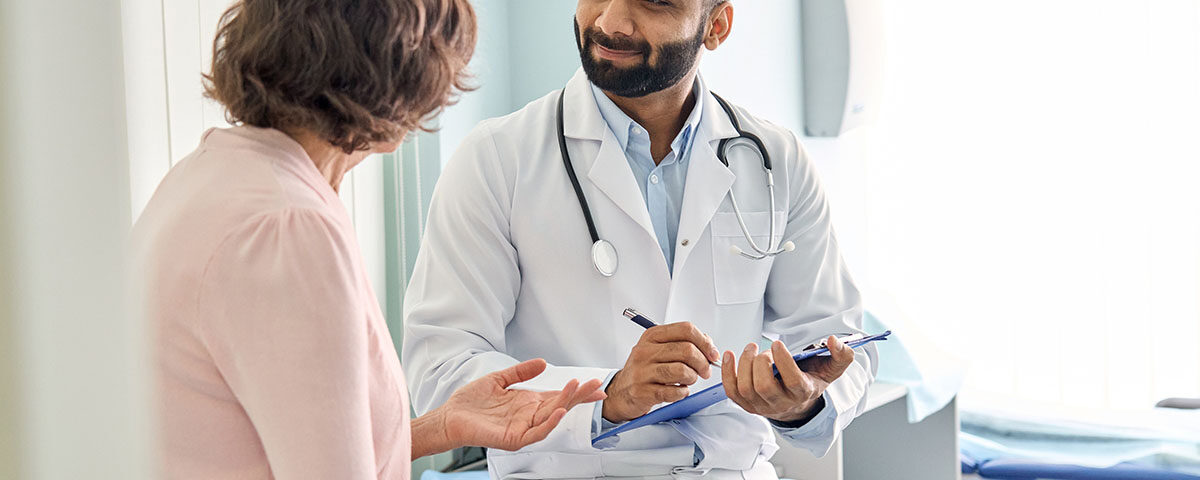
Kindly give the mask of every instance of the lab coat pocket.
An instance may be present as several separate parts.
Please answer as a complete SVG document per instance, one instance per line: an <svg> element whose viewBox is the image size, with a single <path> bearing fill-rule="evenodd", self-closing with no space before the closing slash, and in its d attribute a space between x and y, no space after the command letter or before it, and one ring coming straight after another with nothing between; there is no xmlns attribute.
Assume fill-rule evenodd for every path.
<svg viewBox="0 0 1200 480"><path fill-rule="evenodd" d="M773 257L756 260L735 253L733 247L750 254L756 253L746 238L735 214L731 212L719 212L714 215L710 223L712 239L715 295L716 303L725 305L756 302L762 299L773 262ZM781 241L786 225L786 212L775 212L776 231L773 238L768 236L770 228L770 214L766 212L743 212L742 217L754 241L762 249L772 249Z"/></svg>

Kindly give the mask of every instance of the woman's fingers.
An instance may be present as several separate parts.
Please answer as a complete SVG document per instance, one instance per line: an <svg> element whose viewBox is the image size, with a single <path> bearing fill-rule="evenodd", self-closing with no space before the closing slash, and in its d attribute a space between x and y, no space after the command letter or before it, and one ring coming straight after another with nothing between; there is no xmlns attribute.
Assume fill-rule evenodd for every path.
<svg viewBox="0 0 1200 480"><path fill-rule="evenodd" d="M576 392L571 404L572 407L579 404L596 402L608 397L601 388L603 382L599 379L592 379L580 386Z"/></svg>
<svg viewBox="0 0 1200 480"><path fill-rule="evenodd" d="M555 409L562 408L568 410L582 403L589 403L605 399L606 395L600 388L602 381L598 379L591 379L581 385L577 379L571 379L562 390L555 392L545 392L540 396L541 401L532 420L532 424L541 424Z"/></svg>
<svg viewBox="0 0 1200 480"><path fill-rule="evenodd" d="M579 383L577 379L572 379L566 384L562 390L555 392L548 398L543 398L535 413L532 423L536 425L543 423L555 410L561 408L566 409L570 408L569 404L578 387Z"/></svg>
<svg viewBox="0 0 1200 480"><path fill-rule="evenodd" d="M513 451L546 438L551 431L553 430L566 414L567 410L563 408L558 408L551 412L544 422L536 423L526 430L519 440L519 445L514 445Z"/></svg>

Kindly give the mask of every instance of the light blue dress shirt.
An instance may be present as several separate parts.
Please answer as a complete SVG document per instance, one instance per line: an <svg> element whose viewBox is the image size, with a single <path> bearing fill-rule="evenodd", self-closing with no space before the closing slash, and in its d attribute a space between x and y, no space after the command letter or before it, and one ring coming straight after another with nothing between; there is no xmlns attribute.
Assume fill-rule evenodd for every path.
<svg viewBox="0 0 1200 480"><path fill-rule="evenodd" d="M696 99L695 104L684 125L671 144L671 151L656 165L651 154L651 142L646 130L622 111L605 93L592 83L591 87L602 117L616 137L625 155L640 189L654 228L656 239L664 255L669 272L673 271L675 244L682 206L690 154L695 135L701 119L704 96L697 80L692 92Z"/></svg>

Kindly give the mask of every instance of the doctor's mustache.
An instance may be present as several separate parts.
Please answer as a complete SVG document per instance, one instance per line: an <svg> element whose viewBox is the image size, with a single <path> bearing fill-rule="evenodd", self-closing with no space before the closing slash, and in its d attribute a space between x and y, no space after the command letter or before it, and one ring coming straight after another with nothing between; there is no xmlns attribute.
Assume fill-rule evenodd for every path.
<svg viewBox="0 0 1200 480"><path fill-rule="evenodd" d="M610 37L602 33L593 27L589 27L583 31L584 48L587 52L593 43L612 50L635 51L639 52L644 58L648 56L652 49L651 45L645 40L636 40L626 37L627 38ZM576 23L576 33L579 34L579 27Z"/></svg>

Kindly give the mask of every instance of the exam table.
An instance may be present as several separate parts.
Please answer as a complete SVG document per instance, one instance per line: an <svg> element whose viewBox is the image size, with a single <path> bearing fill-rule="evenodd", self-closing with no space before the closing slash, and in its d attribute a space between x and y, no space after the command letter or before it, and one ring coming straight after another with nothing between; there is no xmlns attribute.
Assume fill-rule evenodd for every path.
<svg viewBox="0 0 1200 480"><path fill-rule="evenodd" d="M960 455L961 471L964 475L975 475L969 478L1015 480L1200 480L1200 472L1193 466L1186 471L1158 465L1130 462L1124 462L1105 467L1089 466L1026 458L995 458L979 461L965 451ZM1155 407L1182 410L1195 410L1200 416L1200 399L1189 399L1173 398L1160 401Z"/></svg>

